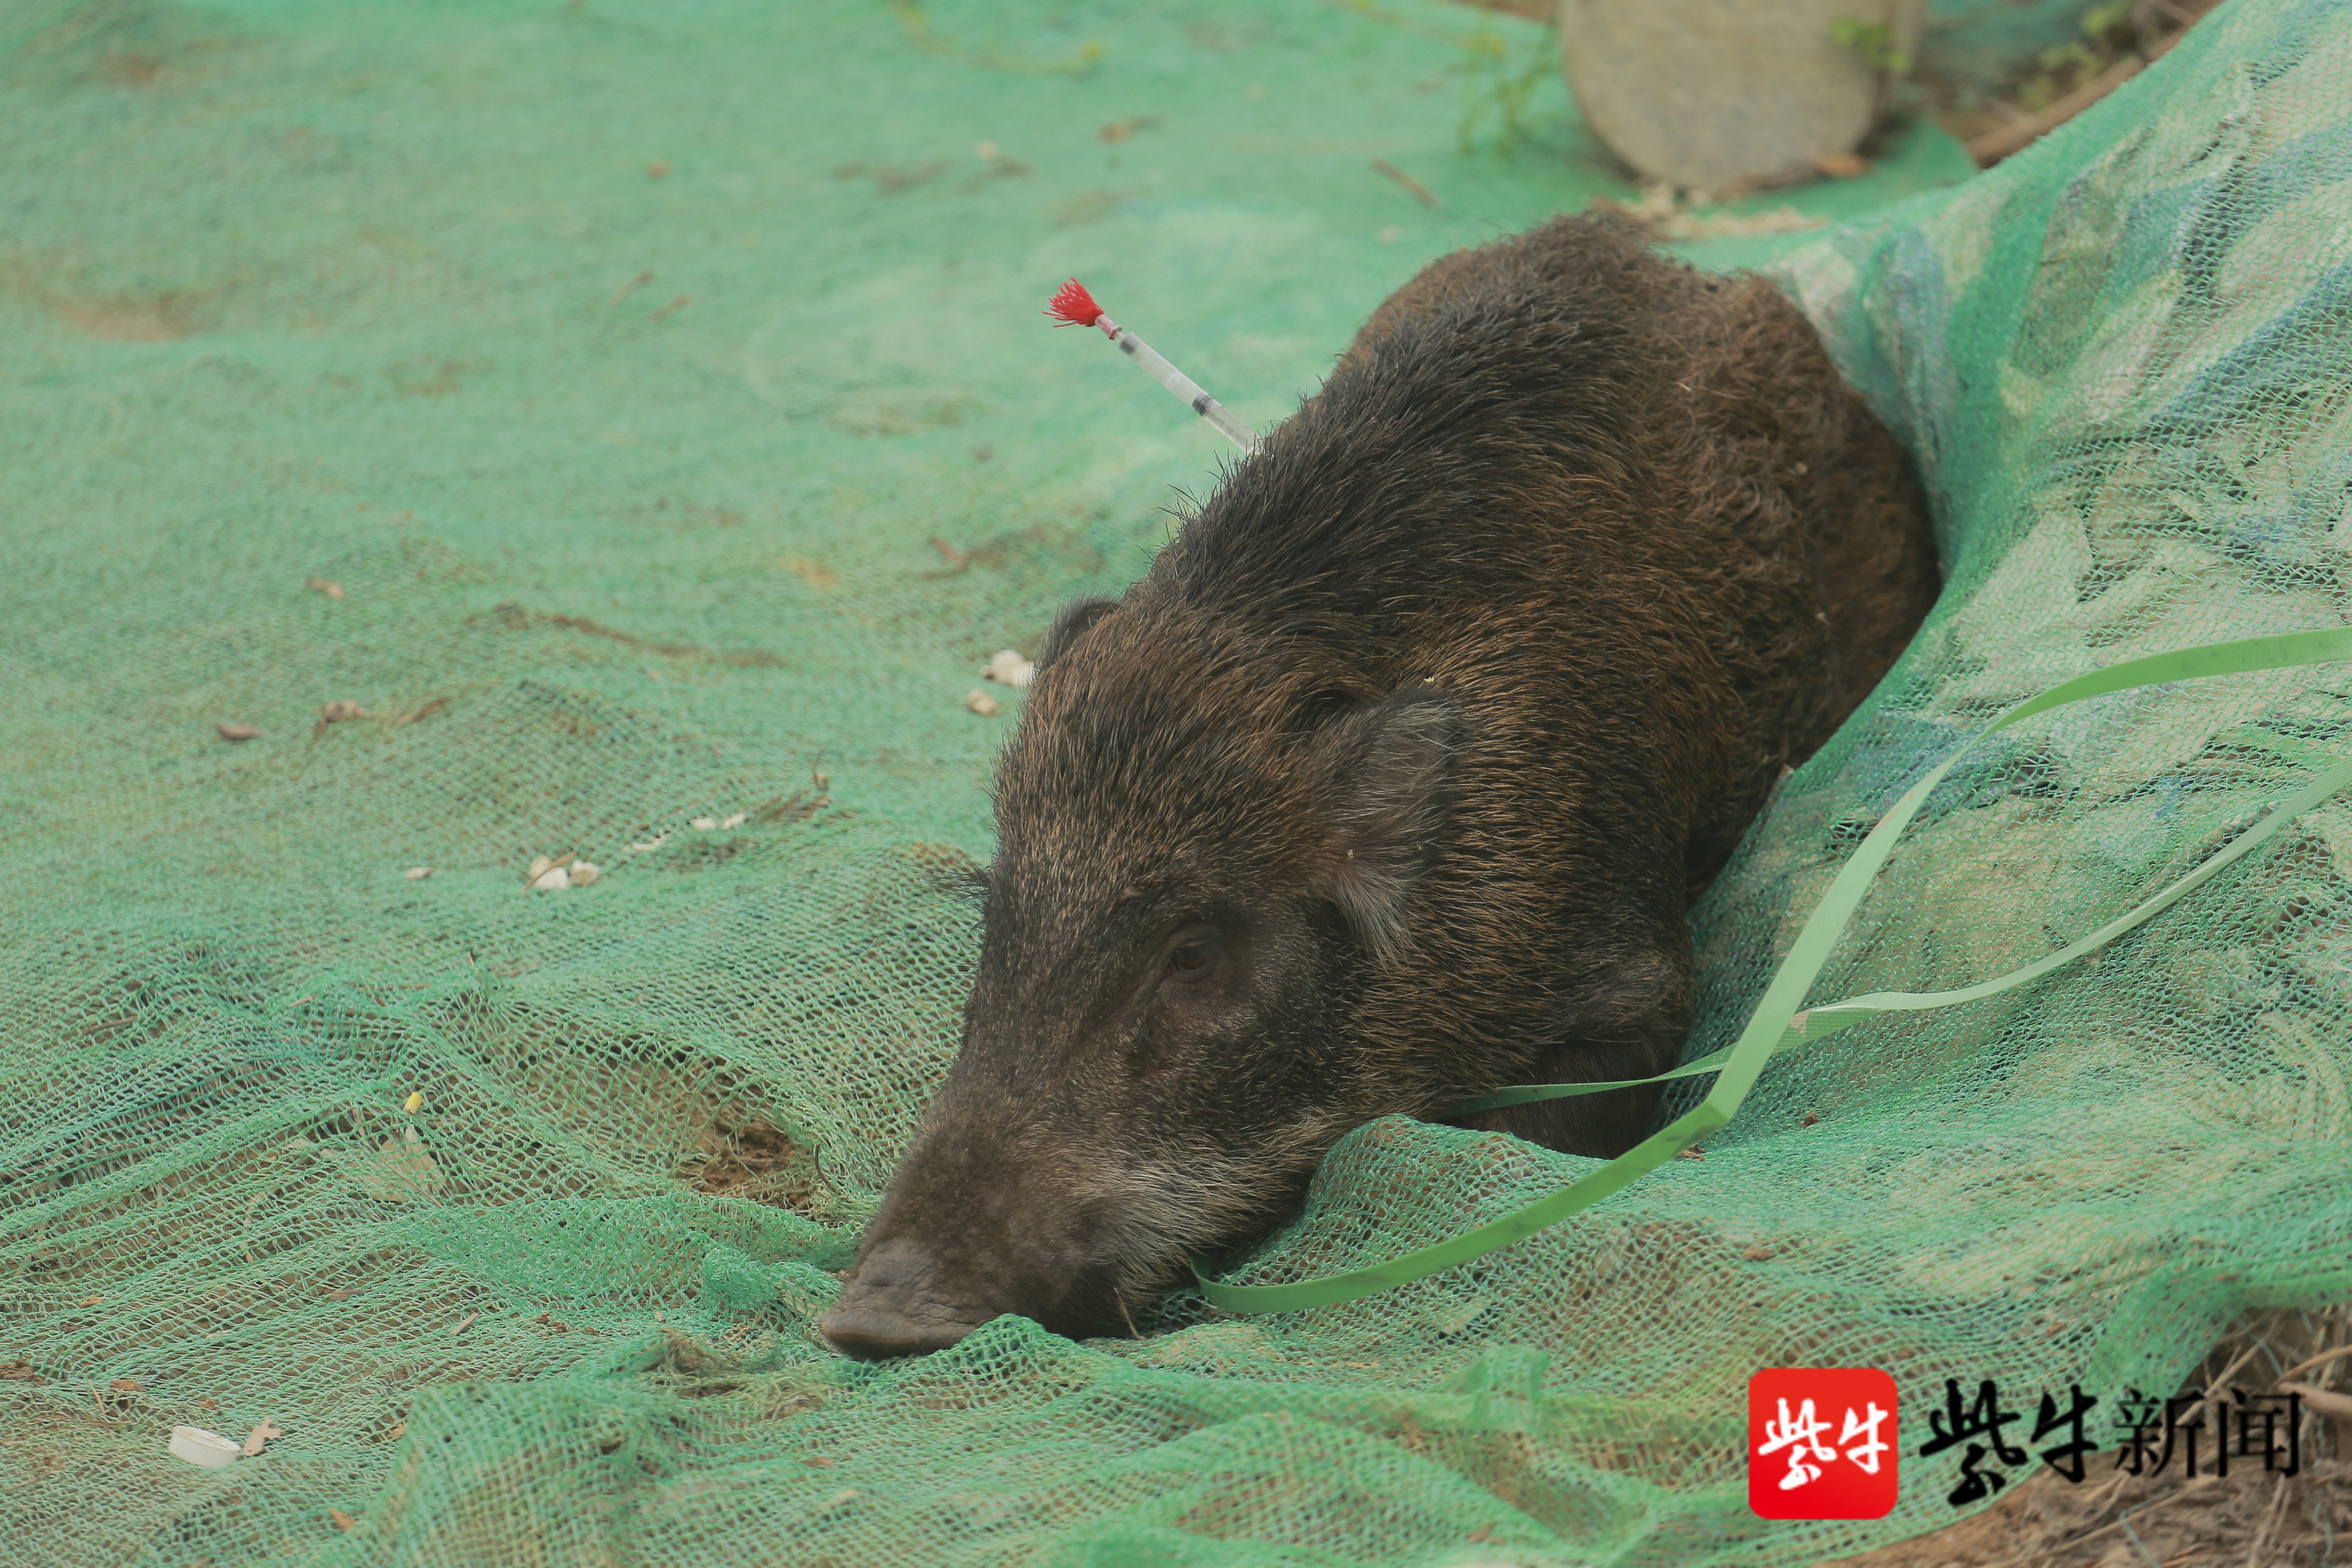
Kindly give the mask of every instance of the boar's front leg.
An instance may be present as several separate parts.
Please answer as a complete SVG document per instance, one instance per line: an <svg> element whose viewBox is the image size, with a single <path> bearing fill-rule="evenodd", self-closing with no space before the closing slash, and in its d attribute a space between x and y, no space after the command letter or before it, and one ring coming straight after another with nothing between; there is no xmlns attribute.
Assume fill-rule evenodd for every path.
<svg viewBox="0 0 2352 1568"><path fill-rule="evenodd" d="M1675 1066L1692 1016L1688 933L1678 920L1652 946L1596 967L1600 973L1572 987L1555 1042L1544 1049L1518 1082L1554 1084L1649 1078ZM1647 1136L1664 1086L1653 1085L1491 1110L1461 1119L1465 1126L1507 1132L1570 1153L1608 1159L1622 1153Z"/></svg>

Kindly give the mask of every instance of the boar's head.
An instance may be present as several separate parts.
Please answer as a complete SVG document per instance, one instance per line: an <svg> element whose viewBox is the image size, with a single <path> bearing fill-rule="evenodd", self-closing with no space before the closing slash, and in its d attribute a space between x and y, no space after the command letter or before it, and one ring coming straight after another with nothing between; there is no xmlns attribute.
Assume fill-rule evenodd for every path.
<svg viewBox="0 0 2352 1568"><path fill-rule="evenodd" d="M1117 1329L1125 1311L1178 1281L1188 1253L1258 1232L1297 1201L1318 1162L1346 1131L1388 1110L1425 1109L1434 1089L1371 1062L1354 1022L1370 976L1411 950L1415 896L1449 834L1449 784L1465 724L1461 705L1443 689L1413 680L1384 692L1310 637L1254 635L1232 616L1160 598L1148 580L1122 604L1082 600L1050 632L1019 729L999 762L995 805L1001 847L987 875L982 952L959 1056L864 1240L855 1270L822 1331L853 1355L928 1352L1009 1311L1072 1335Z"/></svg>

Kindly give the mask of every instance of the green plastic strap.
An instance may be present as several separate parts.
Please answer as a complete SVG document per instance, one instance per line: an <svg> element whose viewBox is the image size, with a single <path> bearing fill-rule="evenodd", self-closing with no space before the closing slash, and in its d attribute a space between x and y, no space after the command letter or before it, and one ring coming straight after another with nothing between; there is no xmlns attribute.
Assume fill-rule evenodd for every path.
<svg viewBox="0 0 2352 1568"><path fill-rule="evenodd" d="M2242 639L2133 659L2065 681L2009 710L1915 784L1869 833L1826 889L1736 1042L1727 1049L1650 1079L1512 1088L1455 1108L1453 1113L1715 1072L1717 1080L1699 1105L1632 1150L1543 1198L1464 1234L1370 1267L1295 1283L1237 1287L1214 1281L1195 1259L1192 1268L1206 1299L1223 1310L1247 1313L1299 1310L1352 1300L1470 1261L1540 1232L1622 1189L1728 1124L1771 1057L1785 1047L1819 1039L1884 1012L1921 1010L1979 999L2032 980L2137 926L2245 855L2297 815L2352 782L2352 758L2339 762L2288 797L2231 843L2160 892L2082 940L2007 974L1957 990L1934 993L1875 993L1801 1011L1797 1009L1903 832L1938 784L1978 741L2042 712L2116 691L2188 679L2290 668L2352 658L2352 627Z"/></svg>

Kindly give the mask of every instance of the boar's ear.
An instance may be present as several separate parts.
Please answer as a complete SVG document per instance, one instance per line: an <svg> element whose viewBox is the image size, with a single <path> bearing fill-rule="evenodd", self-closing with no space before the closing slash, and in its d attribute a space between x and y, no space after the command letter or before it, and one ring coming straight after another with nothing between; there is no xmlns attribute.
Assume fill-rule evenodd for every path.
<svg viewBox="0 0 2352 1568"><path fill-rule="evenodd" d="M1328 724L1316 741L1328 831L1323 870L1326 888L1361 942L1383 963L1394 961L1410 944L1410 893L1431 861L1446 818L1448 791L1464 725L1455 699L1433 687L1421 685L1356 709Z"/></svg>
<svg viewBox="0 0 2352 1568"><path fill-rule="evenodd" d="M1074 599L1061 610L1049 628L1034 661L1035 671L1042 672L1102 616L1118 606L1118 600L1100 597Z"/></svg>

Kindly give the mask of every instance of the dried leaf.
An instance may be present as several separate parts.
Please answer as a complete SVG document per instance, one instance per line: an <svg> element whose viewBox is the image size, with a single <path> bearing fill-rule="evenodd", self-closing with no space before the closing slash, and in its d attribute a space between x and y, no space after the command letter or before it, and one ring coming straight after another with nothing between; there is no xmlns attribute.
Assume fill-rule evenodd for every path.
<svg viewBox="0 0 2352 1568"><path fill-rule="evenodd" d="M274 1426L274 1417L266 1417L250 1431L243 1442L240 1451L243 1457L250 1458L260 1454L268 1441L283 1436L283 1432Z"/></svg>
<svg viewBox="0 0 2352 1568"><path fill-rule="evenodd" d="M836 571L821 562L807 557L787 556L781 559L782 567L800 578L811 587L821 593L831 593L841 587L841 578Z"/></svg>
<svg viewBox="0 0 2352 1568"><path fill-rule="evenodd" d="M835 1461L828 1458L814 1457L803 1457L801 1461L803 1465L819 1468L831 1468Z"/></svg>
<svg viewBox="0 0 2352 1568"><path fill-rule="evenodd" d="M408 869L404 874L406 879L420 880L427 879L434 875L435 868L421 866Z"/></svg>
<svg viewBox="0 0 2352 1568"><path fill-rule="evenodd" d="M796 792L789 797L773 797L749 814L751 822L764 825L788 819L805 799L805 792ZM802 811L801 816L809 815Z"/></svg>
<svg viewBox="0 0 2352 1568"><path fill-rule="evenodd" d="M329 725L366 716L362 704L351 700L335 700L320 705L318 719L314 727L314 734L320 732Z"/></svg>
<svg viewBox="0 0 2352 1568"><path fill-rule="evenodd" d="M2324 1390L2300 1383L2281 1382L2275 1385L2279 1392L2298 1394L2304 1405L2317 1413L2336 1420L2352 1420L2352 1395Z"/></svg>
<svg viewBox="0 0 2352 1568"><path fill-rule="evenodd" d="M351 1178L364 1194L385 1202L404 1203L442 1188L447 1180L415 1128L410 1128L403 1139L385 1141L379 1148L343 1157Z"/></svg>
<svg viewBox="0 0 2352 1568"><path fill-rule="evenodd" d="M394 721L394 728L401 727L430 716L447 707L448 699L445 697L436 697L407 713L401 716Z"/></svg>
<svg viewBox="0 0 2352 1568"><path fill-rule="evenodd" d="M619 286L608 300L608 309L616 308L633 293L655 279L655 274L650 268L640 271L632 279Z"/></svg>
<svg viewBox="0 0 2352 1568"><path fill-rule="evenodd" d="M328 1512L330 1520L338 1530L348 1532L355 1528L359 1521L352 1515L338 1509L330 1509Z"/></svg>
<svg viewBox="0 0 2352 1568"><path fill-rule="evenodd" d="M94 1294L82 1299L77 1305L87 1308L101 1304L106 1299L101 1295Z"/></svg>
<svg viewBox="0 0 2352 1568"><path fill-rule="evenodd" d="M341 602L344 597L344 591L339 583L318 576L307 578L305 585L307 589L323 593L331 600Z"/></svg>
<svg viewBox="0 0 2352 1568"><path fill-rule="evenodd" d="M1434 208L1441 204L1434 192L1387 160L1375 158L1370 161L1370 167L1377 173L1397 184L1415 199L1426 207Z"/></svg>
<svg viewBox="0 0 2352 1568"><path fill-rule="evenodd" d="M240 723L221 722L215 724L216 731L223 739L232 742L240 742L259 737L262 732L253 726Z"/></svg>
<svg viewBox="0 0 2352 1568"><path fill-rule="evenodd" d="M142 1384L136 1381L127 1378L117 1378L109 1384L110 1389L117 1392L132 1393L142 1392Z"/></svg>
<svg viewBox="0 0 2352 1568"><path fill-rule="evenodd" d="M1777 1255L1771 1250L1759 1246L1750 1246L1743 1250L1742 1257L1748 1261L1767 1261Z"/></svg>
<svg viewBox="0 0 2352 1568"><path fill-rule="evenodd" d="M2326 1363L2352 1354L2352 1344L2324 1351L2288 1368L2280 1377L2284 1380L2299 1378L2302 1374Z"/></svg>
<svg viewBox="0 0 2352 1568"><path fill-rule="evenodd" d="M998 700L977 688L969 692L963 700L963 705L971 711L982 717L995 717L1002 712L1002 705Z"/></svg>

